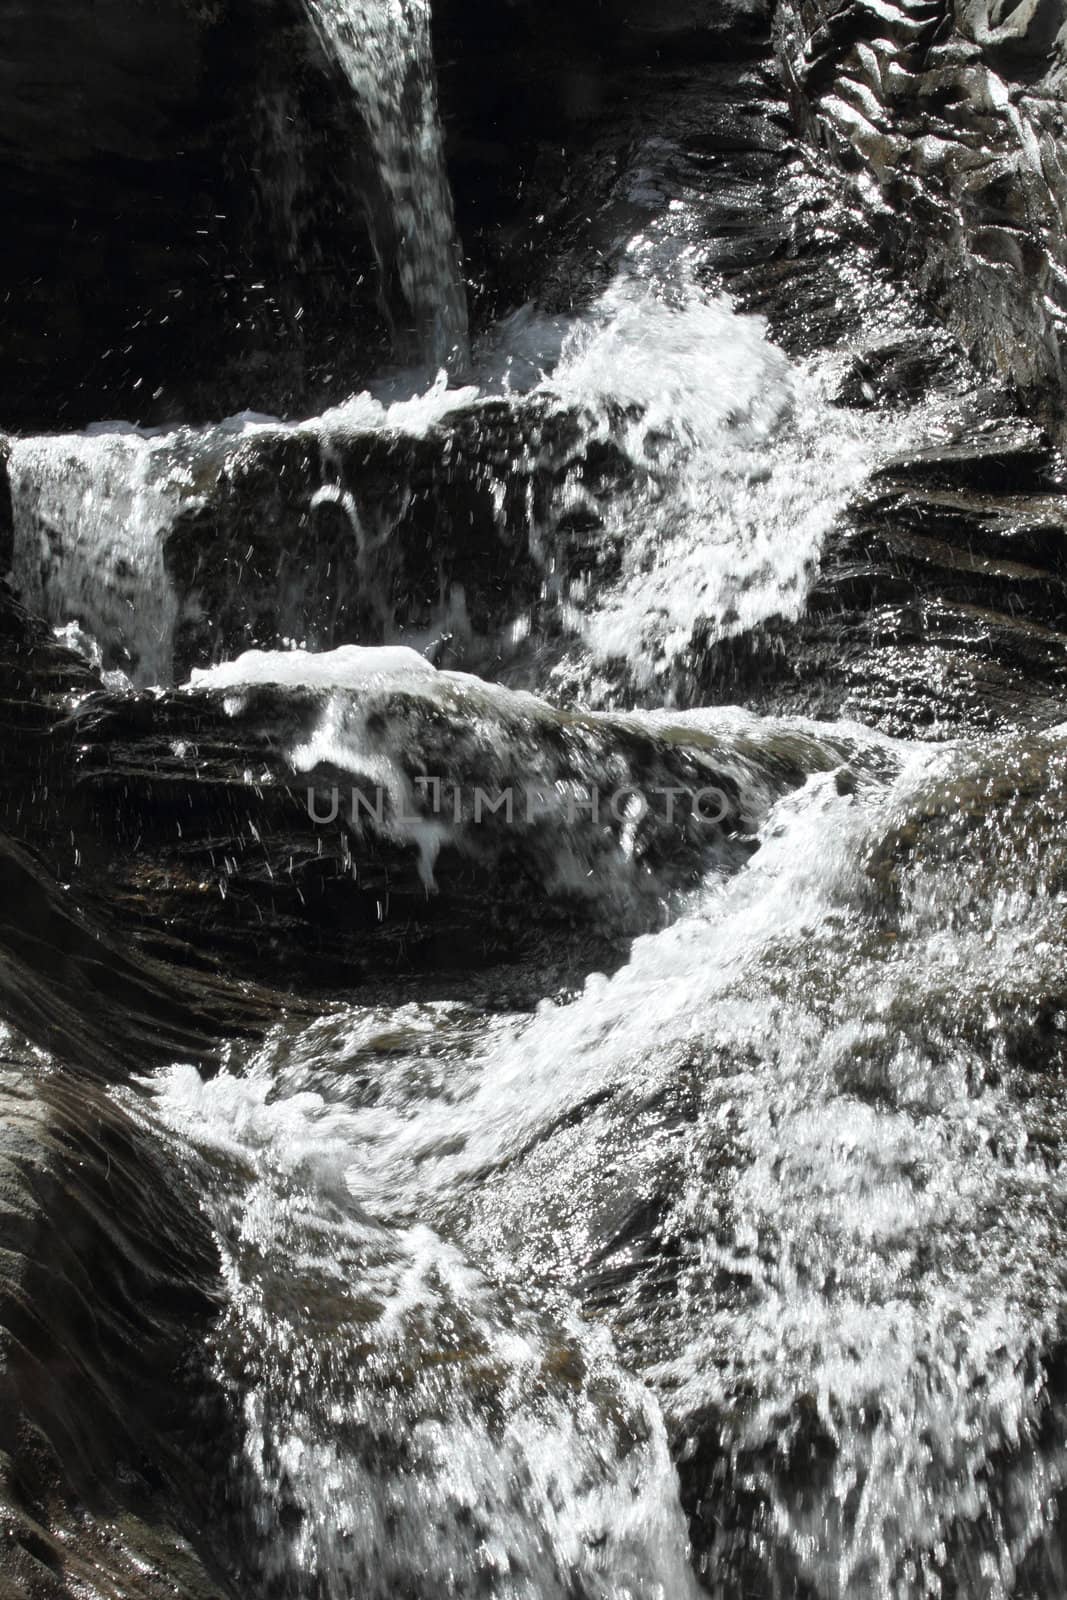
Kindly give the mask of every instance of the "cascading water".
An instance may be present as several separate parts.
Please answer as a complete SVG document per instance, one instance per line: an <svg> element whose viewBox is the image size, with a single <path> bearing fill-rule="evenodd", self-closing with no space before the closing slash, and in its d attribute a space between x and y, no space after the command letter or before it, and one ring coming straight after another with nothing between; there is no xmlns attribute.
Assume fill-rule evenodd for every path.
<svg viewBox="0 0 1067 1600"><path fill-rule="evenodd" d="M410 642L388 601L412 487L401 477L383 509L349 462L364 439L383 441L394 475L404 470L394 445L432 443L447 481L455 475L455 440L473 420L491 438L502 405L508 408L507 445L470 470L492 542L519 544L538 575L541 622L571 641L563 658L546 667L536 653L521 681L591 705L667 695L697 636L724 638L771 617L794 617L801 609L824 538L855 485L889 456L928 436L944 421L931 406L892 420L852 415L830 402L841 369L838 352L797 365L772 346L760 318L738 315L724 298L697 287L687 261L656 261L640 276L649 241L637 239L627 268L586 312L564 319L512 315L481 340L470 386L451 390L442 382L411 400L383 402L366 392L319 416L295 424L249 414L209 428L141 431L121 427L12 445L16 581L57 626L76 621L140 684L173 681L175 628L204 609L197 592L180 596L166 551L177 519L218 503L245 466L288 444L299 444L306 488L283 513L251 503L242 512L254 537L265 520L284 517L265 577L273 632L247 624L243 642L270 645L282 639L325 649L340 641L330 623L340 586L352 584L380 642ZM288 557L328 504L345 522L338 575ZM470 646L475 665L531 635L529 606L494 618L494 636ZM441 593L437 624L410 641L428 649L464 625L465 594L459 585ZM547 493L536 485L549 453L540 442L547 418L572 430L566 459ZM232 586L255 554L255 542L239 536L229 559ZM567 553L568 528L585 519L593 527L576 558ZM591 464L610 453L617 469L605 484ZM204 637L210 660L226 652L209 625Z"/></svg>
<svg viewBox="0 0 1067 1600"><path fill-rule="evenodd" d="M248 1571L273 1594L303 1595L310 1576L322 1600L450 1595L521 1600L563 1600L577 1592L594 1600L627 1594L669 1600L696 1594L662 1421L648 1393L615 1362L608 1339L518 1286L485 1278L456 1245L413 1216L354 1201L345 1181L360 1118L329 1094L291 1088L267 1052L245 1078L225 1075L209 1088L192 1071L175 1070L161 1091L164 1112L175 1131L201 1149L221 1175L211 1203L224 1248L230 1307L218 1355L220 1379L241 1397L246 1445L237 1478ZM464 1018L417 1006L380 1019L390 1036L421 1038L428 1047L464 1031ZM350 1059L379 1048L373 1025L354 1034L339 1019L325 1030Z"/></svg>
<svg viewBox="0 0 1067 1600"><path fill-rule="evenodd" d="M607 445L620 451L628 469L626 485L607 495L585 483L581 461L560 488L551 515L556 523L583 516L598 524L584 570L566 580L556 573L560 611L583 644L586 659L557 666L552 676L586 701L612 694L605 668L622 665L627 692L666 694L699 629L709 639L729 637L773 617L792 618L801 611L824 539L855 484L888 454L937 424L931 415L909 415L888 432L883 423L846 415L829 401L839 368L834 356L794 365L773 346L759 317L740 317L727 300L698 287L687 252L669 255L645 235L630 241L625 268L589 311L553 332L550 366L537 385L559 405L577 407L585 428L585 458ZM521 319L498 334L506 374L509 336L521 346L537 335Z"/></svg>
<svg viewBox="0 0 1067 1600"><path fill-rule="evenodd" d="M9 469L15 526L13 579L27 603L58 626L77 623L106 654L105 666L125 673L140 686L165 681L170 674L177 603L163 565L163 540L183 496L189 492L189 479L167 440L149 441L135 430L100 430L85 435L27 439L13 444Z"/></svg>
<svg viewBox="0 0 1067 1600"><path fill-rule="evenodd" d="M276 710L239 781L262 799L280 766L295 784L379 783L389 793L389 821L346 826L343 871L358 878L358 844L410 850L416 893L432 901L439 857L459 841L498 869L518 850L518 826L501 850L467 813L426 817L411 764L431 734L450 760L548 795L538 888L567 902L640 909L642 930L607 974L539 988L536 1010L486 988L465 1001L371 972L391 996L302 1003L254 1044L229 1044L214 1077L177 1061L118 1094L147 1136L165 1139L198 1197L222 1264L222 1304L205 1359L235 1432L207 1531L234 1590L285 1600L980 1600L1043 1600L1067 1594L1060 1518L1067 1487L1064 1201L1067 736L1063 729L933 748L851 724L755 716L739 708L617 710L670 699L696 634L715 641L800 612L826 537L856 484L896 453L944 433L951 401L885 414L835 403L851 346L792 361L715 287L678 215L683 248L640 231L582 311L552 317L524 307L480 340L469 386L387 404L368 393L302 423L247 415L212 427L147 433L119 426L10 444L15 581L24 601L139 687L189 681L160 701L174 717L162 742L184 770L147 763L181 843L202 740L252 720L259 690ZM426 0L307 0L308 14L357 94L381 173L378 247L407 304L420 360L454 375L467 369L466 312L436 109ZM672 756L684 747L735 794L732 830L673 871L666 828L647 849L634 774L641 739ZM472 545L497 605L479 659L558 704L422 660L469 644L468 596L452 567L431 574L424 631L397 621L409 557L430 568L448 539ZM577 774L625 788L615 833L587 808L568 838L560 822ZM215 836L181 868L200 917L229 870ZM220 616L253 568L262 606ZM189 705L196 738L171 737ZM314 711L299 731L288 693Z"/></svg>
<svg viewBox="0 0 1067 1600"><path fill-rule="evenodd" d="M406 330L412 359L457 376L465 370L469 358L466 299L450 189L446 173L434 77L429 0L306 0L309 15L328 52L336 59L352 87L371 140L383 195L371 221L383 273L397 276L411 326Z"/></svg>
<svg viewBox="0 0 1067 1600"><path fill-rule="evenodd" d="M264 1050L209 1083L180 1068L155 1083L157 1113L178 1143L212 1162L211 1209L224 1244L232 1303L218 1358L224 1374L241 1369L247 1444L241 1479L251 1542L283 1593L300 1592L298 1571L315 1571L320 1593L617 1597L676 1600L693 1591L667 1438L695 1441L679 1458L715 1532L700 1564L711 1594L808 1592L826 1600L928 1600L951 1591L1002 1600L1036 1559L1047 1583L1063 1581L1048 1541L1050 1509L1067 1483L1067 1435L1047 1362L1063 1311L1054 1240L1064 1224L1060 1168L1034 1140L1066 1111L1060 1094L1036 1107L996 1043L998 1018L1049 983L1051 908L1040 862L1029 888L969 906L952 862L911 871L889 904L876 867L895 831L923 814L932 784L967 776L988 754L908 748L839 726L850 760L772 809L751 866L699 893L674 927L640 941L621 973L531 1017L489 1018L457 1005L341 1009L307 1028L281 1027ZM574 1285L595 1283L609 1260L615 1344L582 1319ZM804 730L751 721L739 730L774 745ZM700 713L703 728L739 731L723 714ZM1058 738L1046 745L1057 785L1064 752ZM963 1591L946 1588L946 1568L969 1575ZM1003 859L1027 848L1003 828Z"/></svg>

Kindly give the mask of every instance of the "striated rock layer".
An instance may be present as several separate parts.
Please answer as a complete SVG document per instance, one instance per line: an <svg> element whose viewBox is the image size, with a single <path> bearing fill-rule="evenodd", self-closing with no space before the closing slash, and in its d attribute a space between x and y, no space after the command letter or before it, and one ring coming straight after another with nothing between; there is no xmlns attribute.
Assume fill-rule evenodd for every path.
<svg viewBox="0 0 1067 1600"><path fill-rule="evenodd" d="M220 1561L196 1553L191 1542L210 1521L212 1462L205 1440L218 1447L227 1431L226 1414L197 1370L197 1351L218 1308L217 1263L212 1241L177 1171L99 1088L42 1057L29 1054L5 1031L0 1056L0 1584L5 1595L47 1600L75 1594L94 1600L216 1600L223 1592Z"/></svg>
<svg viewBox="0 0 1067 1600"><path fill-rule="evenodd" d="M778 46L787 82L806 134L849 175L897 261L911 273L967 347L1016 384L1029 403L1042 407L1061 435L1067 306L1067 148L1063 110L1067 71L1067 16L1061 4L1025 0L1013 8L984 0L886 0L786 0L777 13Z"/></svg>

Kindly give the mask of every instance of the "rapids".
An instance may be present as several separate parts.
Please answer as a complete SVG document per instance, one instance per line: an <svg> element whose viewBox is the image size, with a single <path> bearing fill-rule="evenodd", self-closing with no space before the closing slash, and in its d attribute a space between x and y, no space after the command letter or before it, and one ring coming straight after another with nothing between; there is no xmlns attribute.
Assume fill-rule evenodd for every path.
<svg viewBox="0 0 1067 1600"><path fill-rule="evenodd" d="M206 1537L233 1594L295 1600L1015 1600L1067 1594L1059 1519L1067 1483L1064 1210L1067 731L1056 726L934 741L837 720L688 702L678 687L695 653L801 620L843 512L893 462L958 440L963 392L935 389L913 405L845 404L857 353L849 336L786 353L765 318L738 308L701 254L691 194L638 227L580 305L510 309L472 339L437 102L429 0L305 0L312 25L349 85L369 136L380 192L370 223L397 332L397 369L335 409L301 421L258 415L153 430L120 423L9 441L14 584L21 600L104 675L95 691L131 714L115 766L177 793L268 706L274 717L241 779L247 793L375 781L389 792L388 820L341 823L345 879L385 844L416 859L415 892L433 902L441 852L512 864L524 841L461 810L443 820L418 811L418 751L446 748L457 769L537 785L552 824L521 860L526 892L586 908L640 903L618 962L519 1004L493 973L468 995L427 982L291 996L260 1037L230 1038L216 1071L178 1057L106 1092L183 1175L221 1262L220 1304L200 1356L233 1426ZM649 748L664 763L681 750L730 794L729 826L709 839L641 833L639 778ZM586 808L580 828L560 821L578 774L631 796L612 833ZM137 755L136 735L154 715L192 718L191 738L160 735L182 772ZM64 707L72 747L88 749L98 700L79 691ZM186 887L200 906L227 892L189 856ZM866 343L898 337L912 310L872 314ZM157 957L176 932L143 924L138 939ZM468 539L469 566L432 567Z"/></svg>
<svg viewBox="0 0 1067 1600"><path fill-rule="evenodd" d="M717 1458L701 1496L726 1529L737 1501L751 1506L749 1528L716 1538L702 1568L712 1592L730 1593L740 1571L767 1590L802 1579L818 1596L939 1596L947 1564L969 1574L967 1593L1006 1597L1049 1536L1046 1518L1064 1483L1061 1396L1041 1365L1058 1336L1063 1185L1043 1132L1065 1114L1060 1090L1034 1105L998 1030L1024 996L1037 1004L1050 978L1050 885L1038 880L975 906L950 864L908 865L890 892L876 869L885 842L946 774L961 782L991 754L896 745L848 727L853 759L773 807L750 866L699 891L672 927L636 941L628 965L530 1016L487 1017L459 1004L337 1008L305 1028L286 1024L210 1082L178 1065L153 1083L155 1114L178 1150L203 1161L232 1299L218 1359L228 1380L239 1366L247 1429L242 1493L259 1563L291 1594L312 1569L324 1595L679 1596L692 1592L668 1437ZM593 1314L606 1262L617 1276L607 1324ZM1047 756L1061 785L1064 745L1052 737ZM1027 848L1006 829L1001 845L1009 860Z"/></svg>

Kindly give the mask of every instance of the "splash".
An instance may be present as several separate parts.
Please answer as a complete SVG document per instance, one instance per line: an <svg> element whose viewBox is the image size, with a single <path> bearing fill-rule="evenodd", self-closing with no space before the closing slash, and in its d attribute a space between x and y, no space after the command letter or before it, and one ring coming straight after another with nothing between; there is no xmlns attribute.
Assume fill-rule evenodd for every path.
<svg viewBox="0 0 1067 1600"><path fill-rule="evenodd" d="M430 1226L354 1202L344 1177L367 1137L359 1115L275 1074L268 1052L248 1073L204 1084L192 1069L175 1069L157 1084L157 1109L185 1156L194 1146L216 1174L207 1202L220 1239L230 1304L218 1347L218 1379L241 1397L245 1444L236 1487L245 1570L279 1596L314 1592L325 1600L390 1600L396 1595L514 1600L695 1600L698 1592L686 1562L686 1541L662 1419L646 1390L617 1366L606 1337L477 1271L456 1244ZM417 1006L391 1015L388 1028L429 1034L448 1014Z"/></svg>
<svg viewBox="0 0 1067 1600"><path fill-rule="evenodd" d="M560 548L551 529L577 521L591 527L584 570L556 575L563 619L584 641L591 663L576 676L571 661L555 674L559 689L589 699L601 693L601 670L612 663L624 663L633 690L666 694L696 648L775 618L794 619L802 612L826 537L858 484L887 455L906 446L932 419L911 416L887 430L884 416L872 421L831 404L839 374L835 355L793 364L770 342L762 318L739 314L726 298L700 288L686 260L658 263L654 275L643 269L646 240L631 243L632 261L591 309L567 325L530 315L514 318L485 353L490 369L504 386L522 382L541 367L535 389L582 413L587 446L542 523L545 547ZM605 490L587 473L585 461L605 446L617 450L628 465L626 480Z"/></svg>

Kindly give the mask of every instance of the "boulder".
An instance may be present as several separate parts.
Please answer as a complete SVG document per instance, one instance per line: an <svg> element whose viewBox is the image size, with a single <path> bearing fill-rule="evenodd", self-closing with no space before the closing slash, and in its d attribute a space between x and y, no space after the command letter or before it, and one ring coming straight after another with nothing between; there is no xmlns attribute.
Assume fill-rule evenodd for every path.
<svg viewBox="0 0 1067 1600"><path fill-rule="evenodd" d="M591 498L626 480L629 468L622 451L594 432L579 410L533 396L457 404L426 429L350 424L341 412L289 431L257 429L236 447L231 439L197 453L192 463L194 489L163 535L163 558L178 605L172 673L180 681L193 669L231 658L250 647L273 648L288 640L317 649L409 639L442 664L499 672L522 653L522 640L561 631L553 576L569 566L577 540L556 507L585 489Z"/></svg>
<svg viewBox="0 0 1067 1600"><path fill-rule="evenodd" d="M634 933L662 924L676 898L714 867L728 874L749 857L752 830L772 798L843 758L838 744L801 733L755 731L557 711L542 702L459 674L437 673L408 651L419 672L394 676L387 651L339 651L333 657L251 656L184 691L131 697L90 696L71 721L79 815L74 892L85 904L104 903L152 957L175 956L179 946L223 959L226 970L283 988L385 983L405 972L477 974L492 966L543 957L552 966L617 965ZM341 677L331 686L316 685L310 662ZM346 686L345 669L354 659L364 679Z"/></svg>

